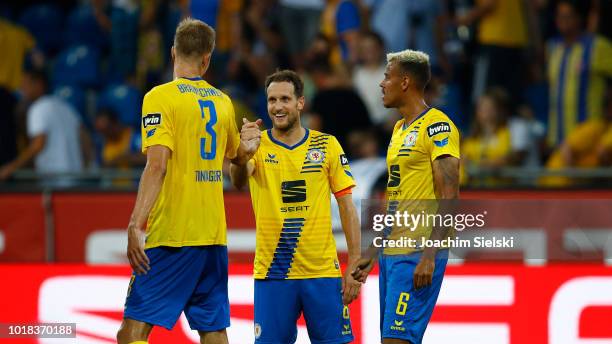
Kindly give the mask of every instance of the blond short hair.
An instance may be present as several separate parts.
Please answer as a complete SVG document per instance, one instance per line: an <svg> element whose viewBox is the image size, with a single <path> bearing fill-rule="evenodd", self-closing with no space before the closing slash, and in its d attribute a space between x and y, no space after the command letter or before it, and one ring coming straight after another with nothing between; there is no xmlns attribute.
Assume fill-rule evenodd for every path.
<svg viewBox="0 0 612 344"><path fill-rule="evenodd" d="M431 77L431 72L429 55L423 52L408 49L406 50L387 54L387 63L395 62L398 63L402 70L410 75L421 89L424 89L428 83Z"/></svg>
<svg viewBox="0 0 612 344"><path fill-rule="evenodd" d="M199 58L204 55L211 54L214 48L215 42L215 33L214 29L202 21L191 18L186 18L179 23L176 30L174 40L174 47L176 54L183 58L192 59Z"/></svg>

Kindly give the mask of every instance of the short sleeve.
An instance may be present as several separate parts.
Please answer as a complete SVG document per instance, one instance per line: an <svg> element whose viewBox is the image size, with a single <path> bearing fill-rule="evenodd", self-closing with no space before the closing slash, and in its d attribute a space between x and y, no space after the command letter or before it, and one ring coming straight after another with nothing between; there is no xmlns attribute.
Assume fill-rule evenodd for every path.
<svg viewBox="0 0 612 344"><path fill-rule="evenodd" d="M155 145L163 145L174 151L175 147L174 132L174 114L169 105L154 89L146 94L143 101L141 126L142 144L142 151L144 154L149 147Z"/></svg>
<svg viewBox="0 0 612 344"><path fill-rule="evenodd" d="M334 193L356 185L352 174L350 168L348 160L336 138L332 136L328 152L329 156L329 180L332 193Z"/></svg>
<svg viewBox="0 0 612 344"><path fill-rule="evenodd" d="M353 30L358 30L360 26L360 21L359 12L355 4L350 1L342 1L338 6L336 14L336 28L338 35L348 31Z"/></svg>
<svg viewBox="0 0 612 344"><path fill-rule="evenodd" d="M577 126L568 136L567 143L573 152L587 152L594 148L604 132L605 126L603 122L598 119L593 119L585 122Z"/></svg>
<svg viewBox="0 0 612 344"><path fill-rule="evenodd" d="M430 160L434 162L439 156L449 155L460 159L459 134L458 130L452 122L446 117L434 117L425 129L425 144L428 148L430 152Z"/></svg>
<svg viewBox="0 0 612 344"><path fill-rule="evenodd" d="M236 123L235 112L231 99L227 98L228 106L228 110L227 142L225 155L228 159L232 159L237 156L237 151L239 147L240 143L240 138Z"/></svg>
<svg viewBox="0 0 612 344"><path fill-rule="evenodd" d="M27 120L27 133L30 138L46 133L49 129L49 116L47 112L46 107L41 104L36 104L28 111Z"/></svg>

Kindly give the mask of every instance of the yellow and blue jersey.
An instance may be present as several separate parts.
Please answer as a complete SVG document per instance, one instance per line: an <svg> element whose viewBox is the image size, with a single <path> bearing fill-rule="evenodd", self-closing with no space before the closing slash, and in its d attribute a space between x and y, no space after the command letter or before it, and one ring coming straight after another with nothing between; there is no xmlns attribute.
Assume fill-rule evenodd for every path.
<svg viewBox="0 0 612 344"><path fill-rule="evenodd" d="M568 47L561 39L552 40L548 46L548 77L550 90L549 95L549 118L548 141L551 146L560 144L577 125L587 120L601 117L606 85L606 78L612 77L612 44L606 38L587 34Z"/></svg>
<svg viewBox="0 0 612 344"><path fill-rule="evenodd" d="M406 123L404 119L399 120L395 125L387 154L387 161L389 178L387 186L388 213L393 214L397 211L419 212L424 211L429 212L433 211L431 202L420 203L419 200L435 200L436 196L433 177L432 162L439 157L446 155L460 158L459 133L457 128L447 115L435 108L428 108L410 123ZM423 236L429 237L432 228L420 226L412 233L407 227L398 227L394 230L387 231L388 238L394 240L402 237L419 238ZM385 248L384 255L405 254L413 252L415 248L408 247L404 248Z"/></svg>
<svg viewBox="0 0 612 344"><path fill-rule="evenodd" d="M181 247L185 246L226 245L226 226L223 195L223 184L222 167L224 158L234 158L240 143L233 106L229 97L200 78L179 78L173 81L156 87L146 94L143 101L142 118L142 151L146 152L149 147L156 145L163 145L173 151L167 165L167 170L159 196L148 218L146 248L161 246Z"/></svg>
<svg viewBox="0 0 612 344"><path fill-rule="evenodd" d="M256 253L254 265L254 278L259 279L299 279L341 276L331 221L331 194L347 189L355 185L346 156L337 140L334 136L307 129L304 138L292 147L274 139L270 130L263 133L260 146L253 158L255 169L249 180L249 184L256 221Z"/></svg>

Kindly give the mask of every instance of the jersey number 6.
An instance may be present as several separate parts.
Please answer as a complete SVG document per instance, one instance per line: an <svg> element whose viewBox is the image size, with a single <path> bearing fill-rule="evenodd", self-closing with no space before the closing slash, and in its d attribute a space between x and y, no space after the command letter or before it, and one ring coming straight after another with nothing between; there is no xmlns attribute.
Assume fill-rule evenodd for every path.
<svg viewBox="0 0 612 344"><path fill-rule="evenodd" d="M217 116L215 106L212 100L198 100L200 106L202 119L206 119L205 107L208 111L209 115L209 119L205 126L206 133L210 135L210 149L208 152L206 149L206 145L207 137L200 138L200 154L202 159L207 160L213 160L216 155L216 146L217 142L216 137L216 133L214 130L214 126L217 122Z"/></svg>

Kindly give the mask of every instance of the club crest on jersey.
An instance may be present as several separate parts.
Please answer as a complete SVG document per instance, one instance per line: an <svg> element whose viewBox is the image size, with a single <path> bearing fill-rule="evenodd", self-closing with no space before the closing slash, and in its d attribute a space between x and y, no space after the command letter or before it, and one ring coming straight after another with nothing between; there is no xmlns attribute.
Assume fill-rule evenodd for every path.
<svg viewBox="0 0 612 344"><path fill-rule="evenodd" d="M256 323L254 327L254 334L256 339L259 339L260 335L261 337L262 330L261 325L258 323Z"/></svg>
<svg viewBox="0 0 612 344"><path fill-rule="evenodd" d="M406 147L411 147L415 146L418 136L418 132L416 131L410 131L406 136L404 140L403 146Z"/></svg>
<svg viewBox="0 0 612 344"><path fill-rule="evenodd" d="M142 120L143 122L143 127L146 128L149 126L152 126L161 124L161 114L159 113L152 113L145 116L144 116Z"/></svg>
<svg viewBox="0 0 612 344"><path fill-rule="evenodd" d="M450 125L446 122L437 122L427 127L427 132L429 137L431 137L438 134L446 132L450 133L451 129Z"/></svg>
<svg viewBox="0 0 612 344"><path fill-rule="evenodd" d="M325 155L324 154L321 150L317 149L310 149L307 154L307 159L312 163L321 163L324 159Z"/></svg>

